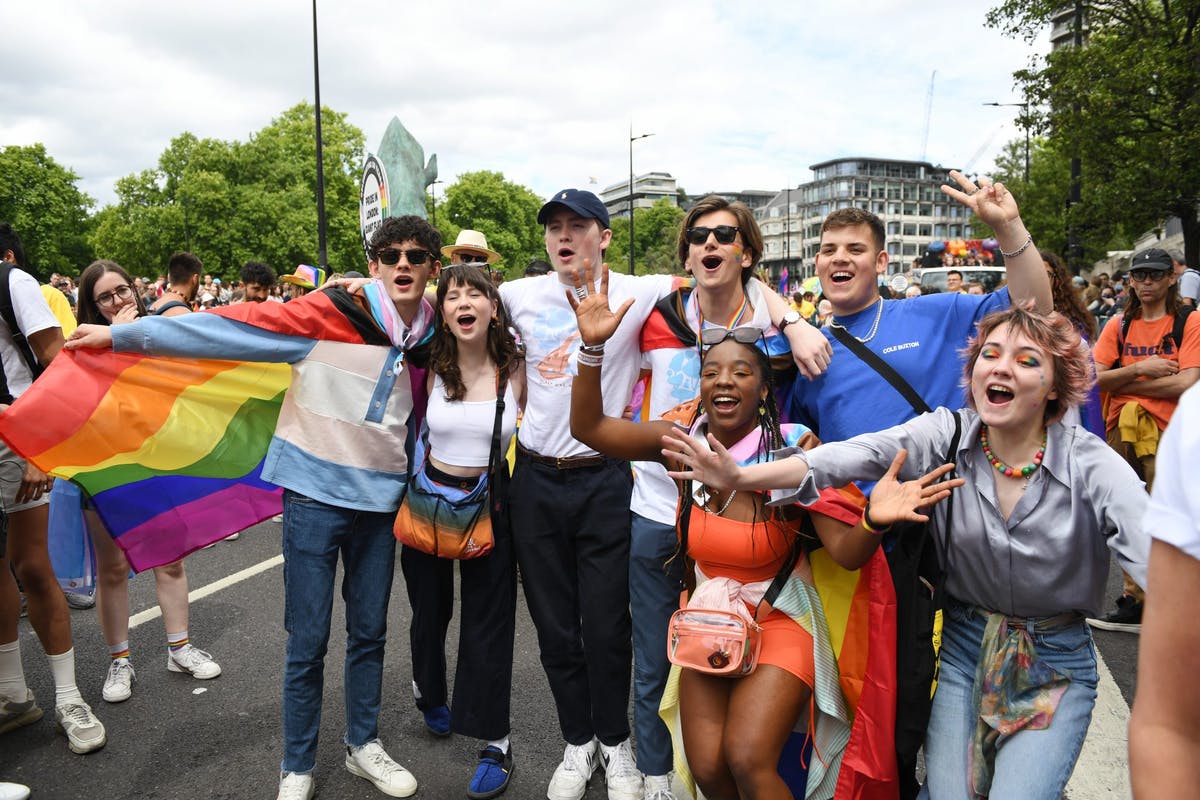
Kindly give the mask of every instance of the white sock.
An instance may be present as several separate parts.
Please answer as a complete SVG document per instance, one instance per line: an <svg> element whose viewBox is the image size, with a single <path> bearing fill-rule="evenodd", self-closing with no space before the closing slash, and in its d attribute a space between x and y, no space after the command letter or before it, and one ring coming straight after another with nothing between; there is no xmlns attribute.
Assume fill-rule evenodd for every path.
<svg viewBox="0 0 1200 800"><path fill-rule="evenodd" d="M503 753L508 753L510 745L510 737L507 735L501 739L488 741L486 746L494 747L498 749Z"/></svg>
<svg viewBox="0 0 1200 800"><path fill-rule="evenodd" d="M72 648L62 654L54 655L48 655L48 659L55 686L55 707L70 703L84 703L83 698L75 683L75 673L74 650Z"/></svg>
<svg viewBox="0 0 1200 800"><path fill-rule="evenodd" d="M0 694L24 701L28 690L23 671L20 653L20 644L19 638L10 643L0 645Z"/></svg>

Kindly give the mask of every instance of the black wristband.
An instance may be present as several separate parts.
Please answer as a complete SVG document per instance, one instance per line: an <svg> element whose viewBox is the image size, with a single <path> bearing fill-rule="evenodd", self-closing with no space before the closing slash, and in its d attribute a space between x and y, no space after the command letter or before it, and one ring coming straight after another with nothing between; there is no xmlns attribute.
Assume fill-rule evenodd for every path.
<svg viewBox="0 0 1200 800"><path fill-rule="evenodd" d="M873 530L881 532L886 532L892 527L891 525L883 526L876 525L871 519L869 513L869 500L863 510L863 520L866 525Z"/></svg>

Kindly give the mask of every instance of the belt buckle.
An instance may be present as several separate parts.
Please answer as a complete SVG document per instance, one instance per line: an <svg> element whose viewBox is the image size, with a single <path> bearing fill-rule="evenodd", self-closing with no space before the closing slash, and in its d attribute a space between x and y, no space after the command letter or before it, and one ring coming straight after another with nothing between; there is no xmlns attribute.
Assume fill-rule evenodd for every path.
<svg viewBox="0 0 1200 800"><path fill-rule="evenodd" d="M555 468L559 470L568 469L569 467L570 458L562 457L555 457L554 462Z"/></svg>

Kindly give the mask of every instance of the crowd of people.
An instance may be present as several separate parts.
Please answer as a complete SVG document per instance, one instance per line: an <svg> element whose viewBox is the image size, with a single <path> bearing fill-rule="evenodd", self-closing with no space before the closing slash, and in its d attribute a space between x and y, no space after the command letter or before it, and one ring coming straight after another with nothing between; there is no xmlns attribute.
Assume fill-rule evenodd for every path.
<svg viewBox="0 0 1200 800"><path fill-rule="evenodd" d="M1200 318L1178 288L1186 269L1162 249L1137 252L1125 274L1081 286L1054 255L1037 250L1006 187L952 172L944 193L991 226L1005 263L1006 284L990 294L949 280L946 291L892 299L879 284L889 265L882 220L861 208L838 209L823 221L816 269L821 291L785 299L755 276L764 241L750 209L714 195L688 209L678 236L679 275L631 276L607 272L610 215L594 193L566 188L540 208L548 260L505 282L484 234L464 229L452 246L422 217L387 217L369 239L368 277L302 265L278 279L268 265L250 261L227 287L188 252L171 257L164 277L151 283L104 259L41 288L26 270L19 237L0 224L0 254L14 315L0 324L5 402L20 397L63 348L288 363L292 375L261 477L282 488L285 653L279 800L312 798L336 570L341 562L346 619L344 767L391 797L414 795L422 765L401 766L384 747L379 726L388 609L397 559L411 609L412 697L430 734L480 740L477 762L463 773L468 798L494 798L508 789L515 763L510 704L518 573L557 713L564 755L545 785L548 800L580 800L598 770L611 800L676 800L682 790L717 798L837 797L873 782L881 796L1058 798L1071 775L1097 698L1097 663L1089 626L1135 632L1157 612L1155 575L1199 557L1195 518L1173 513L1179 459L1170 461L1154 495L1156 453L1181 397L1200 375ZM923 713L924 786L917 786L915 752L892 749L897 732L858 710L864 681L824 612L824 578L887 568L900 528L926 522L945 575L940 680ZM76 684L69 613L46 552L50 477L3 445L0 463L7 538L0 536L0 735L37 722L43 714L25 680L17 632L21 595L53 673L55 718L76 754L103 748L108 733ZM406 541L396 559L397 514L413 516L416 492L458 505L483 492L487 546L460 561L459 648L453 683L447 680L446 634L455 609L453 561ZM109 703L128 700L136 680L128 639L128 562L85 496L81 509L97 554L97 612L112 661L99 693ZM762 635L750 670L734 678L713 671L670 655L679 608L728 612ZM206 681L222 674L214 657L188 640L187 574L181 560L154 569L167 640L166 668ZM1135 731L1184 753L1190 744L1157 727L1178 709L1163 701L1135 711ZM854 739L887 744L882 777L847 756ZM1106 614L1104 594L1111 552L1125 573L1125 593ZM1150 792L1154 749L1133 744L1134 783ZM893 674L870 675L896 706ZM802 742L792 770L782 754L793 739ZM1116 308L1103 325L1105 290ZM51 307L68 298L71 319ZM1155 653L1172 647L1159 632Z"/></svg>

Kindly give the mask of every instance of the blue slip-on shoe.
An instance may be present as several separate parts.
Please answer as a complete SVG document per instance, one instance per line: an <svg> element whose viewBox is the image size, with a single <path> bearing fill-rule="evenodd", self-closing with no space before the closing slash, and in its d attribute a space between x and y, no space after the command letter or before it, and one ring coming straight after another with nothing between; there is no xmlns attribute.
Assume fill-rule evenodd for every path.
<svg viewBox="0 0 1200 800"><path fill-rule="evenodd" d="M497 747L490 745L479 752L479 763L468 789L467 796L475 800L485 800L499 796L505 791L511 778L514 767L511 744L508 753L501 752Z"/></svg>
<svg viewBox="0 0 1200 800"><path fill-rule="evenodd" d="M450 713L447 706L443 705L423 712L425 726L430 733L439 737L445 737L451 734Z"/></svg>

